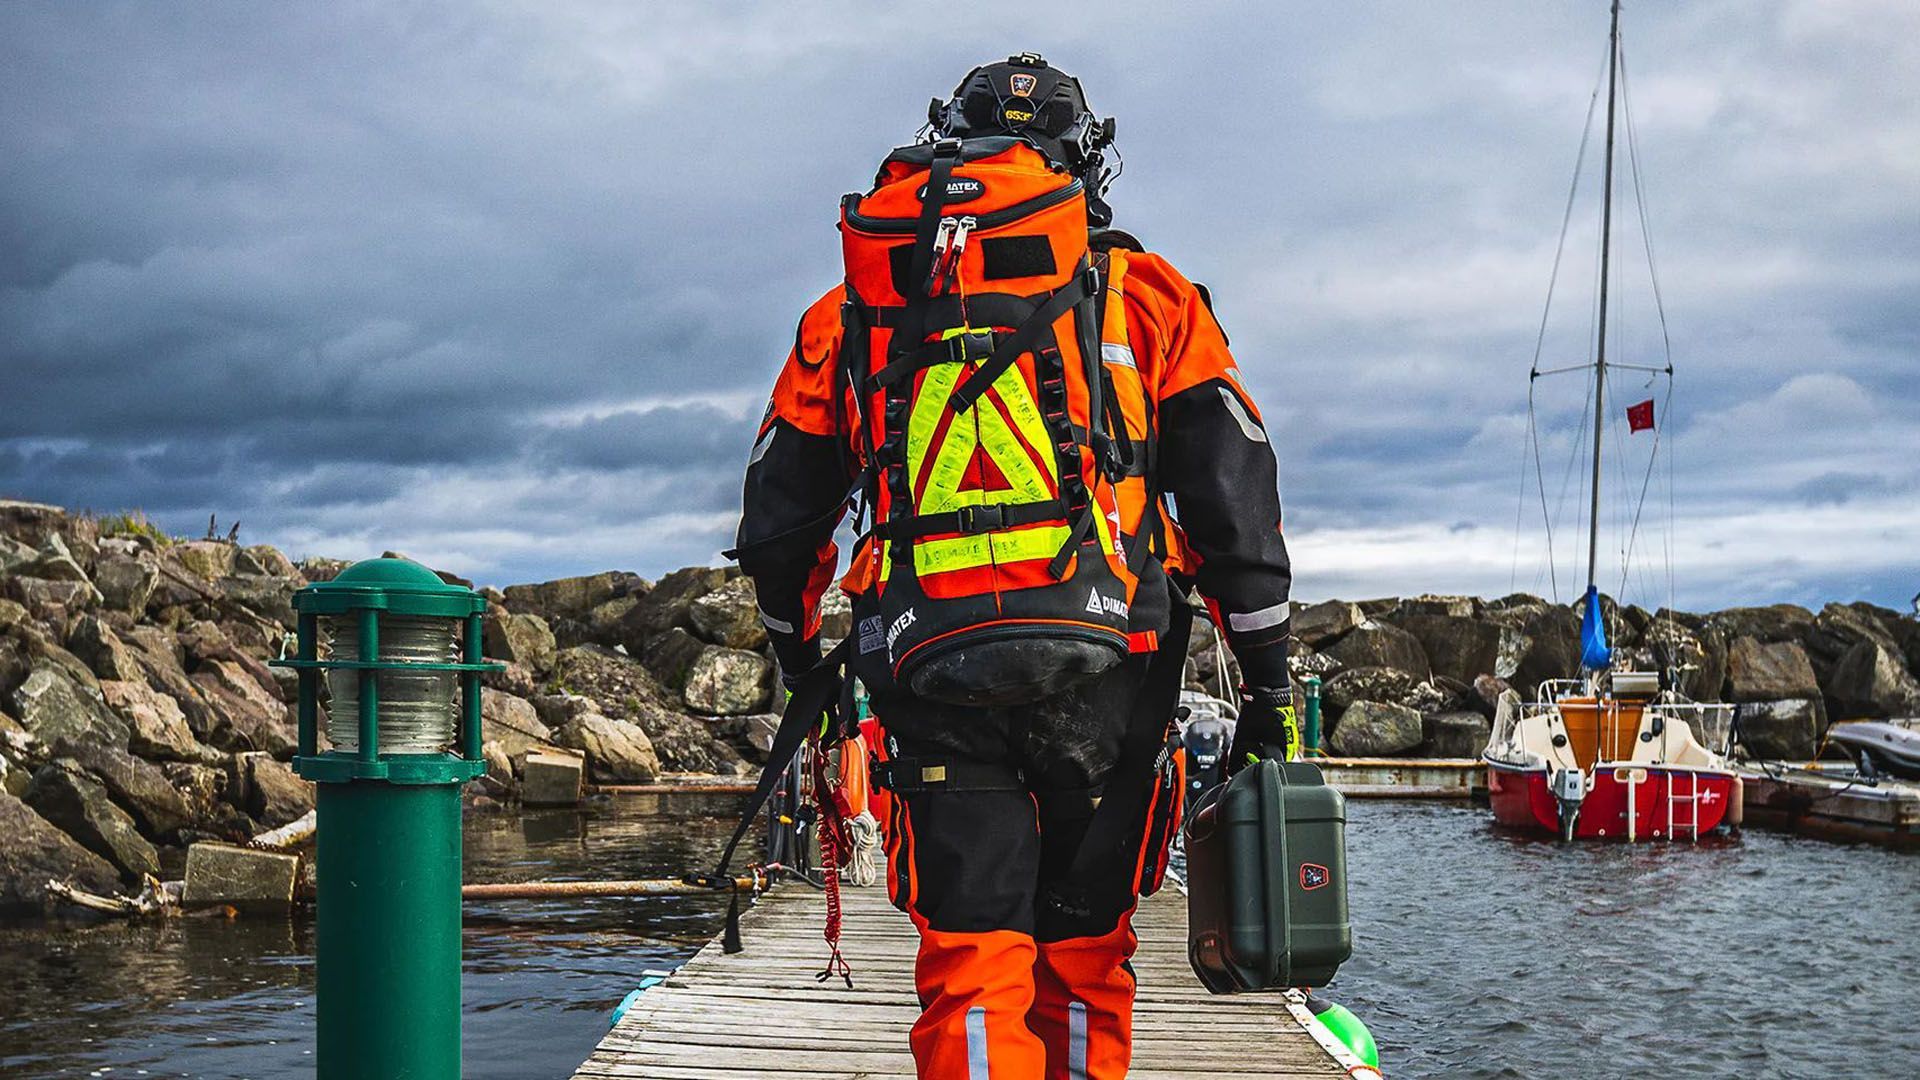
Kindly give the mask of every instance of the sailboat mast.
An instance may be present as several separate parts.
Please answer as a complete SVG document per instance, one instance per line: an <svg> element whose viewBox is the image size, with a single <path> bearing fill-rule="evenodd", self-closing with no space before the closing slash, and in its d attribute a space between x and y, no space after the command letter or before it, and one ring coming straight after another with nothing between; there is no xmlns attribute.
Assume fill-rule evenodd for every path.
<svg viewBox="0 0 1920 1080"><path fill-rule="evenodd" d="M1595 370L1594 433L1591 488L1588 591L1596 586L1604 415L1611 222L1614 180L1616 93L1616 84L1619 67L1619 36L1620 0L1612 0L1611 13L1607 116L1605 150L1597 348Z"/></svg>

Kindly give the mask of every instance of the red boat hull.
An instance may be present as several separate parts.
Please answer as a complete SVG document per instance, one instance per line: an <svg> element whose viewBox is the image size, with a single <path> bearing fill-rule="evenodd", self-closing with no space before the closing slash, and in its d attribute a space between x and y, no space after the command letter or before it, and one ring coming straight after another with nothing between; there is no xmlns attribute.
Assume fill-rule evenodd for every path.
<svg viewBox="0 0 1920 1080"><path fill-rule="evenodd" d="M1574 834L1576 839L1670 839L1688 839L1708 833L1722 823L1732 803L1737 779L1731 772L1653 765L1601 766L1583 802ZM1488 761L1489 798L1498 825L1559 836L1558 806L1550 790L1548 769L1525 769Z"/></svg>

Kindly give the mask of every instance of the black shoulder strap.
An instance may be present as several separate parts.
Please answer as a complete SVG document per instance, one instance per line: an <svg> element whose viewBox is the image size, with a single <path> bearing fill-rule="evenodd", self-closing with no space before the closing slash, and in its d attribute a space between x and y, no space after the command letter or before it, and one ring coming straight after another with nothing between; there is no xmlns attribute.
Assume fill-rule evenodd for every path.
<svg viewBox="0 0 1920 1080"><path fill-rule="evenodd" d="M713 872L709 875L689 875L685 880L690 884L712 887L733 887L723 939L723 951L730 953L742 951L738 922L740 897L729 871L737 847L758 816L761 809L819 720L839 703L843 682L843 667L850 653L849 638L834 648L803 676L788 700L769 750L767 761L749 801Z"/></svg>

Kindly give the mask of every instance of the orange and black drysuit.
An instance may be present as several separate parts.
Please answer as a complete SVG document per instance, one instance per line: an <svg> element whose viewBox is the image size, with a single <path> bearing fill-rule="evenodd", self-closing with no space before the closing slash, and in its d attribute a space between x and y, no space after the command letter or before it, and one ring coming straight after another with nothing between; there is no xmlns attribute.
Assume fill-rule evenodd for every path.
<svg viewBox="0 0 1920 1080"><path fill-rule="evenodd" d="M1162 754L1143 775L1115 775L1124 740L1160 640L1173 628L1164 662L1184 663L1184 620L1171 617L1179 586L1196 585L1251 685L1286 687L1290 568L1280 526L1276 462L1261 418L1242 383L1204 291L1121 233L1101 233L1094 240L1102 285L1101 354L1138 452L1130 475L1120 482L1124 518L1141 523L1123 542L1153 545L1128 615L1135 655L1088 684L1044 700L1003 708L964 707L916 698L899 685L873 688L873 708L886 733L887 762L877 772L894 790L888 841L891 896L922 931L915 976L924 1010L911 1044L923 1078L1120 1080L1129 1062L1135 938L1129 920L1138 894L1157 887L1182 790L1174 755ZM836 287L802 317L749 460L739 535L741 565L752 578L783 672L805 672L820 656L819 600L834 576L839 553L833 537L858 473L846 431L853 404L838 373L844 291ZM1115 857L1082 858L1080 841L1102 796L1125 799L1136 830ZM863 544L844 583L851 593L863 589L874 554Z"/></svg>

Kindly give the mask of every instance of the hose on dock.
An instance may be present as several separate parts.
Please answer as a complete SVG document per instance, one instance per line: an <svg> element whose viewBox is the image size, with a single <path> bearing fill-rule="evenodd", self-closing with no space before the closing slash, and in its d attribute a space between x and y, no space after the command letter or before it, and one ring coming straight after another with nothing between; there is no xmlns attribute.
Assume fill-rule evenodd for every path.
<svg viewBox="0 0 1920 1080"><path fill-rule="evenodd" d="M728 891L728 884L691 883L678 878L600 881L538 881L511 883L469 884L462 887L462 900L556 899L663 896L714 894ZM763 892L770 882L762 874L732 878L732 889L749 893Z"/></svg>

